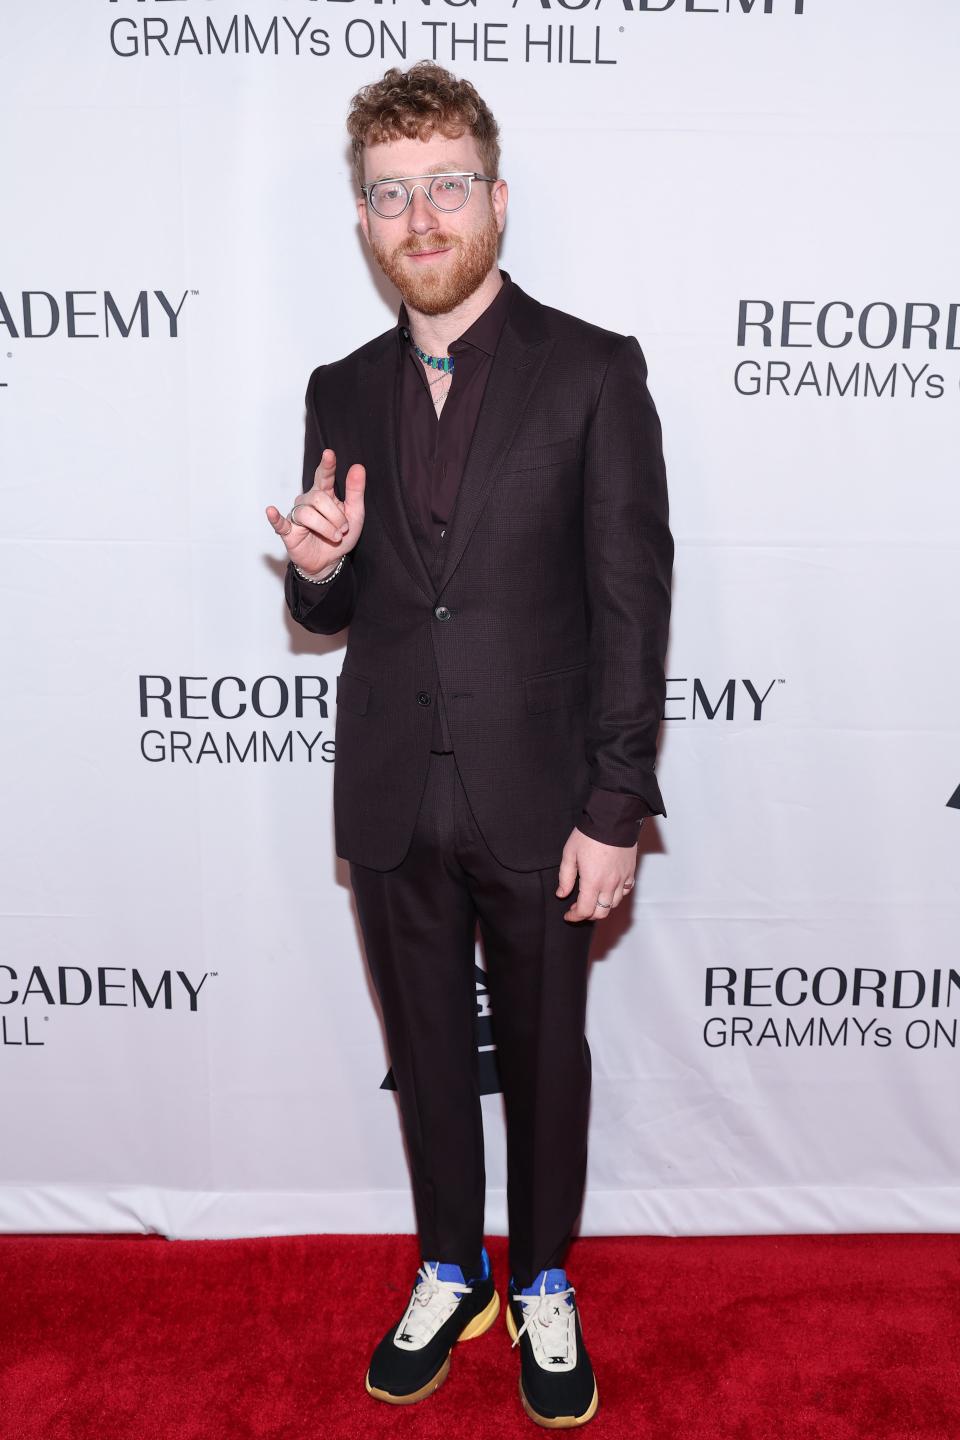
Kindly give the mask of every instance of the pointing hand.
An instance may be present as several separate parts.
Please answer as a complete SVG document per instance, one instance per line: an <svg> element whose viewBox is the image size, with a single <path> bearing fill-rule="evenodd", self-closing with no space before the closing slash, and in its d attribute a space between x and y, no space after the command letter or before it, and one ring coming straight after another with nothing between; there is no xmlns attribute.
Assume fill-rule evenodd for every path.
<svg viewBox="0 0 960 1440"><path fill-rule="evenodd" d="M266 508L267 518L284 543L290 558L297 567L312 577L322 580L333 571L341 557L356 547L364 521L365 467L359 463L351 465L345 477L345 499L341 502L333 490L336 467L335 451L328 448L323 450L320 463L316 469L312 489L296 497L290 512L294 517L293 521L270 504Z"/></svg>

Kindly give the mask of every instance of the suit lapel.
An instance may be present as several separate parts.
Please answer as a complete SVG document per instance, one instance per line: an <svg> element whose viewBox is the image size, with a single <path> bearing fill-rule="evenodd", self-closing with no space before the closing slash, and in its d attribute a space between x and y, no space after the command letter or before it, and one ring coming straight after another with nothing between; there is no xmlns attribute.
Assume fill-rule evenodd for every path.
<svg viewBox="0 0 960 1440"><path fill-rule="evenodd" d="M532 342L522 339L508 317L502 331L484 392L447 534L449 541L443 569L436 590L438 595L443 591L461 560L507 454L509 447L553 344L552 340L540 339Z"/></svg>
<svg viewBox="0 0 960 1440"><path fill-rule="evenodd" d="M439 596L460 563L553 344L538 323L540 306L514 283L516 292L505 320L481 402L453 512L447 527L448 549L439 582L434 581L415 538L401 490L394 403L396 332L388 332L385 345L363 361L365 372L361 379L361 392L369 397L365 407L368 486L388 535L411 576L432 601Z"/></svg>

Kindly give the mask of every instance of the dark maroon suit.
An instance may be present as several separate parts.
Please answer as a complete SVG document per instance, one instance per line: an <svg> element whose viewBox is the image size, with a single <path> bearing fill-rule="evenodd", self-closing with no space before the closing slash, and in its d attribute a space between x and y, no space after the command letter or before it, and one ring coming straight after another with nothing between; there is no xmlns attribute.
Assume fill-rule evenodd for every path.
<svg viewBox="0 0 960 1440"><path fill-rule="evenodd" d="M507 1116L511 1263L519 1284L561 1259L580 1206L585 1175L590 1059L584 1028L587 958L594 923L562 920L575 895L555 897L560 854L573 826L606 843L633 845L640 816L665 812L654 770L662 708L673 552L659 422L638 341L538 303L502 272L504 288L449 351L456 359L452 386L438 422L420 361L411 353L405 306L391 329L338 362L317 367L308 383L303 485L308 490L324 446L337 451L336 494L351 463L366 466L366 513L362 535L336 579L320 587L287 570L286 598L294 619L327 635L351 627L337 693L334 811L337 854L348 860L370 969L381 1001L409 1152L423 1257L458 1261L473 1275L483 1226L484 1165L474 1032L474 927L480 923Z"/></svg>

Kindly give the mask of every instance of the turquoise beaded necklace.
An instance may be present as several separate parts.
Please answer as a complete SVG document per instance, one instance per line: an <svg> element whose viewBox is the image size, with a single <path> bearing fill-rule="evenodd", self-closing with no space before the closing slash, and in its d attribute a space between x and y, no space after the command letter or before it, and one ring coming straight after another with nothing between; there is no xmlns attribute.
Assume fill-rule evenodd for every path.
<svg viewBox="0 0 960 1440"><path fill-rule="evenodd" d="M411 334L410 341L416 354L423 362L439 370L453 373L454 367L454 357L450 356L440 357L429 355L422 350L413 340Z"/></svg>

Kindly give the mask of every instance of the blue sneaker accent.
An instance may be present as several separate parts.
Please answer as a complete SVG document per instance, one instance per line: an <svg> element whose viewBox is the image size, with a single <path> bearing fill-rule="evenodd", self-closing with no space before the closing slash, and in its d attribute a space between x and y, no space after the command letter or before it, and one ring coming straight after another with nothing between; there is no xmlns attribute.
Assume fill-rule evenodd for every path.
<svg viewBox="0 0 960 1440"><path fill-rule="evenodd" d="M564 1268L550 1268L539 1273L531 1285L517 1291L511 1278L511 1287L515 1294L532 1295L540 1295L544 1277L546 1278L545 1293L550 1294L559 1292L570 1288ZM572 1305L572 1300L568 1295L567 1303Z"/></svg>
<svg viewBox="0 0 960 1440"><path fill-rule="evenodd" d="M437 1262L433 1259L423 1263L430 1266L431 1270L436 1266L437 1276L439 1280L467 1285L476 1280L486 1280L490 1274L490 1266L489 1257L484 1246L481 1251L482 1269L481 1274L467 1280L460 1266L449 1262Z"/></svg>
<svg viewBox="0 0 960 1440"><path fill-rule="evenodd" d="M432 1260L424 1263L428 1265L431 1270L436 1269L438 1279L466 1284L462 1269L457 1265L445 1262L438 1263Z"/></svg>

